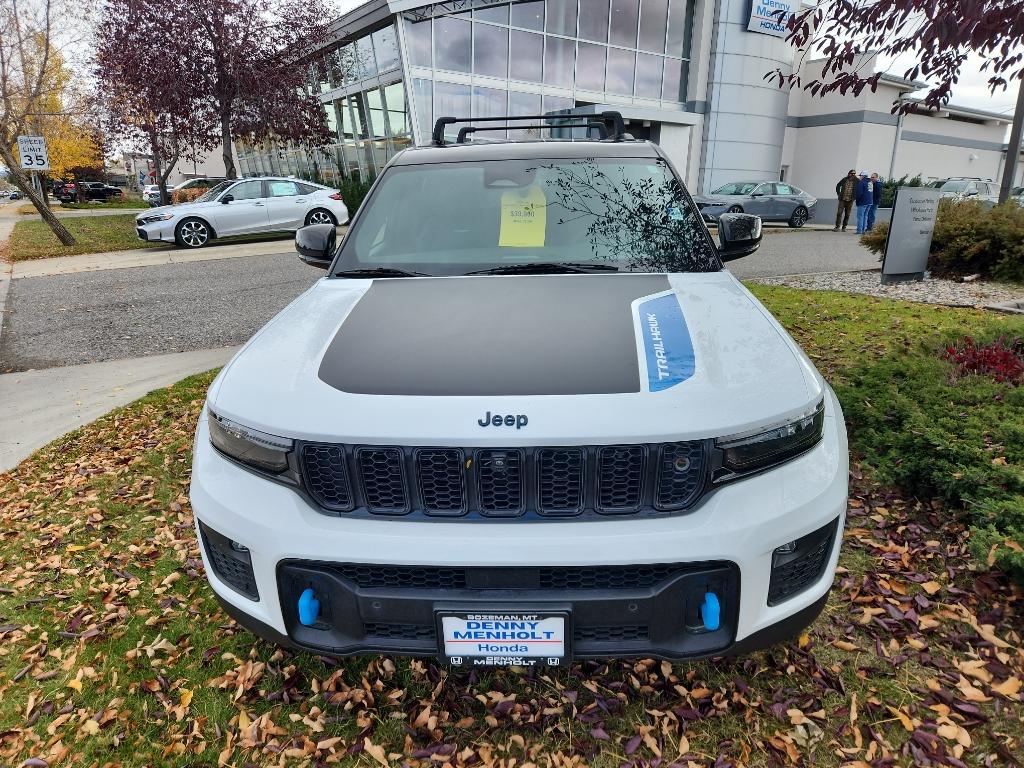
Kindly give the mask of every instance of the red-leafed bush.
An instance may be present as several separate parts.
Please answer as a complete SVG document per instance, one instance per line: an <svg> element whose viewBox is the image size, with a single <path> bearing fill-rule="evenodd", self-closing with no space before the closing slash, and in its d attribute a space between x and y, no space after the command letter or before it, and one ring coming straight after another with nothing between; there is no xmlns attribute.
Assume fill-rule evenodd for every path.
<svg viewBox="0 0 1024 768"><path fill-rule="evenodd" d="M979 345L970 337L965 337L960 343L947 347L942 357L957 366L957 377L973 373L990 376L1000 383L1024 384L1024 340L1020 339L1007 340L1004 336L987 344Z"/></svg>

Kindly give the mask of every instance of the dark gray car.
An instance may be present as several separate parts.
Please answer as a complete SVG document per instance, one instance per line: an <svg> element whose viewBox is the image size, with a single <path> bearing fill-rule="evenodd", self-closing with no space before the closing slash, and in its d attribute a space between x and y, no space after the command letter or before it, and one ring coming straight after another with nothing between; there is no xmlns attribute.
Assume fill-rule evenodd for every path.
<svg viewBox="0 0 1024 768"><path fill-rule="evenodd" d="M759 215L763 221L787 222L791 227L801 227L814 216L817 199L789 183L764 181L741 181L726 184L709 195L698 195L693 198L707 223L716 223L720 215L727 212Z"/></svg>

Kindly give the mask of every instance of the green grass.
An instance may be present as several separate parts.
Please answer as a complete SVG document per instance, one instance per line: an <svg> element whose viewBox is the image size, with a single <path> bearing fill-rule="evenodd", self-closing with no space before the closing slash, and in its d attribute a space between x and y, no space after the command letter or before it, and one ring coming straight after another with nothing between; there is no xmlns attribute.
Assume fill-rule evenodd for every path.
<svg viewBox="0 0 1024 768"><path fill-rule="evenodd" d="M165 388L54 442L0 480L0 765L18 766L30 757L73 766L245 765L252 764L380 766L381 762L418 767L529 764L543 768L641 768L661 753L663 765L785 765L916 764L903 715L922 739L937 738L943 754L955 754L966 765L1007 764L1024 746L1020 696L1012 685L1024 677L1019 594L998 574L984 574L966 557L966 534L955 509L892 491L855 472L840 570L825 612L802 638L741 659L669 665L651 661L576 664L572 669L537 674L510 670L450 674L426 660L363 657L334 661L279 650L239 629L221 612L204 580L187 497L192 435L212 373ZM882 388L875 375L893 358L914 375L929 373L936 349L951 336L1018 333L1020 322L990 314L758 286L755 291L830 376L849 413L858 413L851 399ZM987 682L975 680L984 721L949 706L963 704L960 670L981 662ZM928 583L937 591L915 607L918 619L892 620L888 609L905 610ZM858 452L881 446L854 421L850 435ZM955 753L954 725L969 731L972 745ZM967 619L1009 646L994 648ZM426 748L442 748L446 761L422 757ZM416 720L427 707L436 719L429 728ZM514 705L495 709L495 699L515 695ZM873 454L865 459L879 474L885 463ZM862 620L869 609L889 624Z"/></svg>
<svg viewBox="0 0 1024 768"><path fill-rule="evenodd" d="M147 203L138 198L129 198L131 197L118 200L111 200L103 202L75 203L62 203L58 206L55 206L55 210L67 209L74 210L92 210L115 209L145 209L149 207Z"/></svg>
<svg viewBox="0 0 1024 768"><path fill-rule="evenodd" d="M135 231L134 214L112 214L99 216L60 216L60 220L77 240L73 246L63 246L53 234L45 222L38 220L17 222L8 243L7 252L12 262L89 253L96 253L155 247L173 247L170 243L141 241ZM293 234L276 232L223 238L213 241L211 245L217 245L291 239Z"/></svg>

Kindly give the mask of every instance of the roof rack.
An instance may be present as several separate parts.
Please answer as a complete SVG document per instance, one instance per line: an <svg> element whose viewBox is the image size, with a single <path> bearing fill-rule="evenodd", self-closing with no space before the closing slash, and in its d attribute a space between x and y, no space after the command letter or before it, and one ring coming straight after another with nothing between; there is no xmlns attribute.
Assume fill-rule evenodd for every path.
<svg viewBox="0 0 1024 768"><path fill-rule="evenodd" d="M586 128L600 130L601 139L619 142L629 138L625 131L623 118L618 111L605 111L597 115L512 115L497 117L453 117L447 116L438 118L433 128L432 143L436 146L447 146L444 133L447 126L459 123L503 122L527 120L561 121L559 122L530 125L466 126L459 130L457 143L465 143L468 136L480 131L514 130L527 129Z"/></svg>

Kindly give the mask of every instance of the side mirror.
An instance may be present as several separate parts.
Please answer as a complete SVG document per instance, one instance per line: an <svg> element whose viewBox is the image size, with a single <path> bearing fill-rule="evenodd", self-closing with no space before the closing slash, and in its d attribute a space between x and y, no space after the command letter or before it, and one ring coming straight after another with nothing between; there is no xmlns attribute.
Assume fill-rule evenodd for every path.
<svg viewBox="0 0 1024 768"><path fill-rule="evenodd" d="M759 248L762 237L762 225L760 217L754 215L739 213L724 213L719 218L718 227L720 244L719 255L723 262L734 260L751 254Z"/></svg>
<svg viewBox="0 0 1024 768"><path fill-rule="evenodd" d="M229 194L225 194L219 201L223 204L228 204L234 200L233 195Z"/></svg>
<svg viewBox="0 0 1024 768"><path fill-rule="evenodd" d="M295 245L299 259L309 265L324 269L330 266L336 247L336 229L334 224L314 224L298 228L295 237Z"/></svg>

